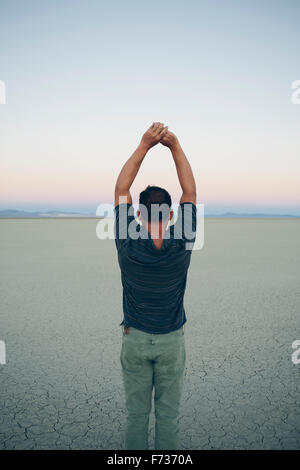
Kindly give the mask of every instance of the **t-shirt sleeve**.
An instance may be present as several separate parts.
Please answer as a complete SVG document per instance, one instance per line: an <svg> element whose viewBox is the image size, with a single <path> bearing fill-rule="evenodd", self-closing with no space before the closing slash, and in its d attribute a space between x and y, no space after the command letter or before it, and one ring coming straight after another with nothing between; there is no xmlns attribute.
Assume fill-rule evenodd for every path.
<svg viewBox="0 0 300 470"><path fill-rule="evenodd" d="M123 203L116 206L114 210L115 214L114 227L115 242L118 250L125 244L129 237L130 229L133 224L137 225L134 214L134 209L132 205L127 203Z"/></svg>
<svg viewBox="0 0 300 470"><path fill-rule="evenodd" d="M184 246L186 250L192 250L196 238L197 220L197 209L194 203L188 202L184 202L179 205L178 210L178 216L176 221L174 225L174 238L180 240Z"/></svg>

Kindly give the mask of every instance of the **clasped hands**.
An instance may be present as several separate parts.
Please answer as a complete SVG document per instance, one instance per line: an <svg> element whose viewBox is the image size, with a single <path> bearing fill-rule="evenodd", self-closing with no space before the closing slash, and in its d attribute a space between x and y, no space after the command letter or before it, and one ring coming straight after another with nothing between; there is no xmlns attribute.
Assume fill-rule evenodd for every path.
<svg viewBox="0 0 300 470"><path fill-rule="evenodd" d="M141 142L146 148L148 150L156 144L160 143L168 147L172 150L179 144L177 137L172 132L168 130L168 126L164 126L164 124L159 122L154 122L144 134L143 134Z"/></svg>

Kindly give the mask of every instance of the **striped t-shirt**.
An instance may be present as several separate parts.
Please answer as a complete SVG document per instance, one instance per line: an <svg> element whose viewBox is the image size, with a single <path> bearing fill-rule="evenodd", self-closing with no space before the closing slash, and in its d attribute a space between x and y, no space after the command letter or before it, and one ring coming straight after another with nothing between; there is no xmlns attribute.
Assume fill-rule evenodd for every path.
<svg viewBox="0 0 300 470"><path fill-rule="evenodd" d="M149 333L157 334L170 332L180 328L186 321L185 311L183 301L193 244L195 240L196 224L196 206L192 203L186 202L179 205L177 222L167 229L161 249L157 249L146 228L135 221L133 206L129 204L120 204L115 207L115 241L118 252L118 260L121 271L121 279L123 287L123 311L124 317L121 325L130 326Z"/></svg>

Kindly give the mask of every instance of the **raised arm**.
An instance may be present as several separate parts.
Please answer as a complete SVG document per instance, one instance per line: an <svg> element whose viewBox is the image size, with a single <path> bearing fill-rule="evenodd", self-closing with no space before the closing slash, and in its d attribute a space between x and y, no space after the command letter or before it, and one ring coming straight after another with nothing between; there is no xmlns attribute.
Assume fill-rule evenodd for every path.
<svg viewBox="0 0 300 470"><path fill-rule="evenodd" d="M192 169L186 156L183 151L177 138L171 131L167 131L161 140L162 144L170 148L173 157L177 172L178 177L182 190L182 195L179 203L188 202L193 202L196 206L196 185L192 170Z"/></svg>
<svg viewBox="0 0 300 470"><path fill-rule="evenodd" d="M165 128L162 122L154 122L144 134L137 148L131 156L123 166L116 182L115 189L115 206L122 202L125 203L132 204L132 198L130 192L130 188L149 149L158 143L168 130L167 125Z"/></svg>

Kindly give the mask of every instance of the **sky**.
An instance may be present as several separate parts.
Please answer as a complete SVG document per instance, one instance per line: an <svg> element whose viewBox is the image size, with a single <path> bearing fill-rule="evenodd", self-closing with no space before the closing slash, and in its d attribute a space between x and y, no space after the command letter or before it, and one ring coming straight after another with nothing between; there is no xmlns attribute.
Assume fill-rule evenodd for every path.
<svg viewBox="0 0 300 470"><path fill-rule="evenodd" d="M0 209L59 210L95 211L100 203L113 203L114 185L121 167L137 147L144 133L154 121L163 122L178 138L193 168L197 186L197 202L204 205L206 213L231 212L264 212L300 214L300 104L291 104L292 82L300 80L299 27L300 2L296 0L186 0L137 1L55 0L0 0L0 79L6 84L6 104L0 104ZM131 190L135 203L140 192L149 184L162 186L169 190L174 202L178 202L181 193L171 152L159 143L149 151Z"/></svg>

